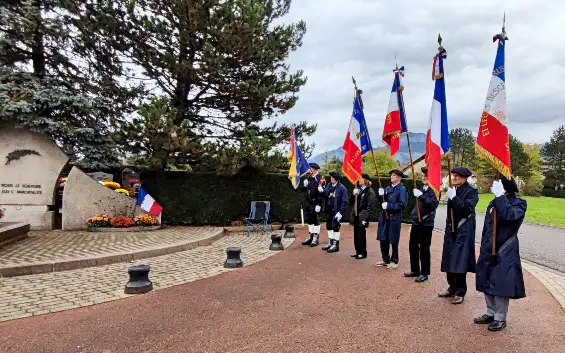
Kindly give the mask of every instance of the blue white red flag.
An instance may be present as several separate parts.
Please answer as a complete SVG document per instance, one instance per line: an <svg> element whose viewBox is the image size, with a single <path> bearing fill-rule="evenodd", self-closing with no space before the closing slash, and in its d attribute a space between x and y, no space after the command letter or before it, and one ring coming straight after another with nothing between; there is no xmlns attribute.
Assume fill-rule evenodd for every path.
<svg viewBox="0 0 565 353"><path fill-rule="evenodd" d="M400 134L407 132L407 126L403 104L402 91L404 88L402 84L402 79L404 76L404 68L403 66L399 69L394 69L394 79L389 101L389 105L383 129L382 139L385 144L389 146L391 156L394 156L400 149Z"/></svg>
<svg viewBox="0 0 565 353"><path fill-rule="evenodd" d="M137 197L137 202L140 206L141 209L147 212L151 215L157 217L162 212L163 208L154 198L149 195L143 187L141 187L138 192Z"/></svg>

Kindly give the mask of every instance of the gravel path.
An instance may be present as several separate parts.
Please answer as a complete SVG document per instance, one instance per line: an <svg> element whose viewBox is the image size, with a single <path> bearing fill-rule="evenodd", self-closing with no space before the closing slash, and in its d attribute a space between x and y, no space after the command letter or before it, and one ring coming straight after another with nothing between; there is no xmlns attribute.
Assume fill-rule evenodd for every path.
<svg viewBox="0 0 565 353"><path fill-rule="evenodd" d="M464 305L455 306L435 295L446 287L444 276L438 272L442 237L436 232L433 241L433 271L431 280L421 285L402 277L402 271L407 268L407 231L405 227L401 247L401 265L396 271L373 267L379 251L374 237L377 227L371 226L369 234L369 259L356 260L349 257L352 248L351 229L344 227L341 253L327 254L317 248L301 247L300 242L305 235L303 230L297 231L299 238L291 247L266 260L231 272L135 297L64 312L0 323L0 352L59 352L207 352L435 352L562 352L565 344L565 315L557 303L542 285L526 273L527 298L512 302L506 331L491 334L484 326L473 325L472 318L483 312L483 298L473 290L475 277L469 276L469 294Z"/></svg>
<svg viewBox="0 0 565 353"><path fill-rule="evenodd" d="M565 273L565 229L528 223L524 223L521 227L519 233L521 258ZM445 222L447 215L447 207L439 207L437 212L436 221L436 228L441 229L445 229ZM484 214L477 214L477 220L476 241L480 243L484 221Z"/></svg>

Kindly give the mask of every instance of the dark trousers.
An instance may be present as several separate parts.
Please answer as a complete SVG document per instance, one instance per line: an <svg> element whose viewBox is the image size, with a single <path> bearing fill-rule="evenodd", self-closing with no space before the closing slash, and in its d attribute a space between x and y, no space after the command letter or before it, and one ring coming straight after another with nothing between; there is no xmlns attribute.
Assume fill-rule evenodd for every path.
<svg viewBox="0 0 565 353"><path fill-rule="evenodd" d="M355 217L354 226L354 243L356 254L361 255L366 257L367 255L366 238L366 227L361 225L359 225L359 222L358 217Z"/></svg>
<svg viewBox="0 0 565 353"><path fill-rule="evenodd" d="M304 209L305 217L305 221L308 225L312 225L316 226L320 225L318 215L315 211L315 205L307 205Z"/></svg>
<svg viewBox="0 0 565 353"><path fill-rule="evenodd" d="M390 238L389 234L390 228L389 226L387 229L386 235L386 239L380 241L380 246L383 262L388 263L392 262L398 264L399 260L398 247L398 245L392 244L390 242ZM392 247L392 256L388 255L390 254L390 247Z"/></svg>
<svg viewBox="0 0 565 353"><path fill-rule="evenodd" d="M430 248L433 230L433 226L412 225L410 234L409 247L410 258L411 272L428 276L430 273Z"/></svg>
<svg viewBox="0 0 565 353"><path fill-rule="evenodd" d="M449 285L448 292L456 296L464 297L467 291L466 277L467 273L451 273L447 272L447 280Z"/></svg>

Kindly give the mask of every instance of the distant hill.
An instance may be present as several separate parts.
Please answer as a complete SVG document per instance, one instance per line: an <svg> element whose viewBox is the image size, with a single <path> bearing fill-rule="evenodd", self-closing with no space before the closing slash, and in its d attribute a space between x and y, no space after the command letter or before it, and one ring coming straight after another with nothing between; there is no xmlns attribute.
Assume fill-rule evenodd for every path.
<svg viewBox="0 0 565 353"><path fill-rule="evenodd" d="M425 153L425 141L426 137L425 133L409 133L411 146L412 148L413 160ZM326 152L330 160L334 156L343 161L344 153L343 148L339 147L337 148L314 156L309 159L309 163L316 163L323 166ZM408 146L406 136L402 136L401 138L400 151L393 158L401 163L399 164L405 164L409 162ZM378 141L372 141L376 151L385 148L388 152L388 148L380 140L380 144L375 143Z"/></svg>

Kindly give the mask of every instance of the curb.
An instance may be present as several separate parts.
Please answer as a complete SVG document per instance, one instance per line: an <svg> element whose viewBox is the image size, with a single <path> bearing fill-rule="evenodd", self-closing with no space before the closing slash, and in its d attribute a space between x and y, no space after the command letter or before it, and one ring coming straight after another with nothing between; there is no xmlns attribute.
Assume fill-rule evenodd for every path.
<svg viewBox="0 0 565 353"><path fill-rule="evenodd" d="M207 238L185 242L181 242L162 247L158 246L129 252L119 252L104 254L96 257L63 259L50 262L38 262L0 268L0 278L5 277L12 277L72 270L83 268L100 266L137 260L175 253L193 249L202 246L206 246L221 238L229 232L223 228L219 228L219 230L211 236Z"/></svg>

